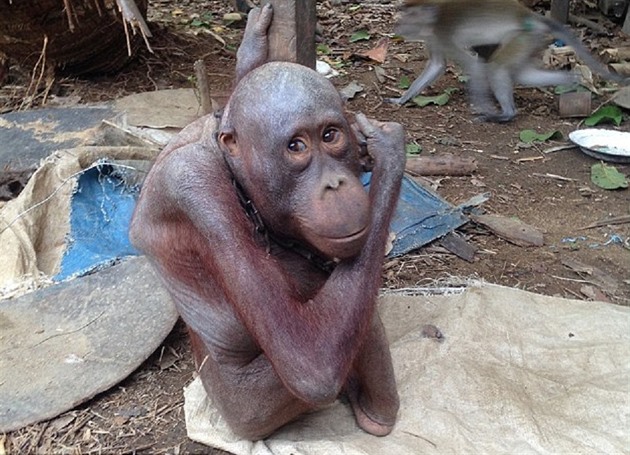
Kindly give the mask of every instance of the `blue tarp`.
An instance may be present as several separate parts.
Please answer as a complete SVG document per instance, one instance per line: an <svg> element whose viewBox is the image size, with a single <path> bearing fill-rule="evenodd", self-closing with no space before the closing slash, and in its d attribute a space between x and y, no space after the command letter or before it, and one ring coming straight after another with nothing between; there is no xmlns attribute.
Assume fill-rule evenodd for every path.
<svg viewBox="0 0 630 455"><path fill-rule="evenodd" d="M67 248L62 259L60 272L54 277L55 281L62 281L71 278L85 275L97 269L111 265L122 257L139 254L131 244L128 237L128 229L138 193L138 188L128 186L121 175L115 171L113 165L104 164L89 169L79 177L77 188L71 200L70 231L67 241Z"/></svg>
<svg viewBox="0 0 630 455"><path fill-rule="evenodd" d="M397 208L391 223L391 229L396 235L389 257L396 257L427 244L436 239L441 237L454 230L468 221L467 217L462 213L462 208L453 206L436 194L417 183L412 179L405 175L403 179ZM364 174L362 181L365 186L369 185L370 174Z"/></svg>
<svg viewBox="0 0 630 455"><path fill-rule="evenodd" d="M87 274L97 269L111 265L122 257L138 254L128 239L128 228L139 191L137 187L127 185L123 177L115 170L115 166L105 163L85 171L79 178L77 188L71 200L71 229L67 240L68 246L61 263L61 272L53 278L58 281ZM441 237L468 221L459 207L454 207L445 201L438 195L419 185L406 175L402 184L401 194L391 227L396 236L390 257L399 256ZM369 186L370 174L365 174L362 179L364 185Z"/></svg>

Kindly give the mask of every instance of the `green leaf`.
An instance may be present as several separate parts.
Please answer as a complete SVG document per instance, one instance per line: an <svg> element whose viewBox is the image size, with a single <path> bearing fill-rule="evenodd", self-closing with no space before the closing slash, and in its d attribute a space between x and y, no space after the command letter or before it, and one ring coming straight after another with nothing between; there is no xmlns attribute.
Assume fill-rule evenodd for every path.
<svg viewBox="0 0 630 455"><path fill-rule="evenodd" d="M613 166L608 165L602 162L592 165L591 170L591 181L599 187L610 190L624 188L628 188L628 181L624 174L621 173Z"/></svg>
<svg viewBox="0 0 630 455"><path fill-rule="evenodd" d="M329 55L333 52L332 51L328 45L321 43L316 45L316 52L319 54L325 55Z"/></svg>
<svg viewBox="0 0 630 455"><path fill-rule="evenodd" d="M430 104L434 104L440 106L446 105L450 98L448 93L445 92L441 94L434 96L418 96L414 97L411 101L420 107L424 107Z"/></svg>
<svg viewBox="0 0 630 455"><path fill-rule="evenodd" d="M623 114L621 108L615 105L607 105L601 107L595 111L592 115L585 119L584 124L587 126L594 126L600 123L604 122L609 121L613 123L617 126L619 126L623 119Z"/></svg>
<svg viewBox="0 0 630 455"><path fill-rule="evenodd" d="M563 137L561 132L557 130L542 133L538 133L533 130L528 129L526 130L522 130L519 134L519 138L521 142L527 143L538 142L542 142L546 141L550 139L560 139Z"/></svg>
<svg viewBox="0 0 630 455"><path fill-rule="evenodd" d="M422 147L416 143L414 142L410 142L412 143L407 143L405 146L406 154L414 156L419 155L422 151Z"/></svg>
<svg viewBox="0 0 630 455"><path fill-rule="evenodd" d="M565 93L575 92L577 91L577 87L574 83L573 85L559 85L554 87L553 92L553 93L557 95L561 95Z"/></svg>
<svg viewBox="0 0 630 455"><path fill-rule="evenodd" d="M350 42L352 43L363 40L369 40L371 36L370 35L367 30L363 29L352 34L350 38Z"/></svg>
<svg viewBox="0 0 630 455"><path fill-rule="evenodd" d="M411 82L408 76L404 75L399 79L398 86L401 89L408 89L411 83Z"/></svg>
<svg viewBox="0 0 630 455"><path fill-rule="evenodd" d="M193 19L190 23L191 26L194 27L209 27L209 23L206 22L199 19Z"/></svg>

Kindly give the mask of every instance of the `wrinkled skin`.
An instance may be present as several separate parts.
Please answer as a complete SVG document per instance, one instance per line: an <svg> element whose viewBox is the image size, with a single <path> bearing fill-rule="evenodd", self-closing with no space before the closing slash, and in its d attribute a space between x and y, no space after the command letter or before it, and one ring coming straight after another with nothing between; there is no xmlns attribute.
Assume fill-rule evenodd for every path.
<svg viewBox="0 0 630 455"><path fill-rule="evenodd" d="M151 258L189 330L196 364L205 388L235 433L250 440L262 438L300 415L333 402L342 393L348 397L359 426L373 435L387 435L394 426L399 403L388 343L375 306L389 224L398 196L405 161L403 128L398 124L369 120L359 113L351 126L344 112L340 97L329 82L310 69L291 63L266 63L266 31L273 13L269 6L251 11L237 63L237 84L221 118L211 114L188 126L164 149L146 179L129 234L134 244ZM365 191L358 179L366 153L361 153L357 138L366 144L374 168L369 193ZM336 261L333 271L324 270L292 248L285 247L286 241L296 242L322 258ZM251 200L264 223L265 233L261 234L239 200L235 180L246 200Z"/></svg>

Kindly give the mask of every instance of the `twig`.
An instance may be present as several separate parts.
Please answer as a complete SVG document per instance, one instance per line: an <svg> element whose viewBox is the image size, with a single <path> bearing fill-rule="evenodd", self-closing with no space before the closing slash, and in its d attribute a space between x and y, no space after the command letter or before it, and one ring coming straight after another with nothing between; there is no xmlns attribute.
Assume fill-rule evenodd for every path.
<svg viewBox="0 0 630 455"><path fill-rule="evenodd" d="M555 179L563 181L571 182L572 181L577 181L574 179L554 174L548 173L543 174L539 173L532 173L533 176L543 177Z"/></svg>
<svg viewBox="0 0 630 455"><path fill-rule="evenodd" d="M564 287L563 289L567 292L571 294L580 300L584 300L584 296L575 292L568 288Z"/></svg>
<svg viewBox="0 0 630 455"><path fill-rule="evenodd" d="M542 151L543 154L551 153L564 150L576 148L579 147L575 144L570 143L572 144L566 144L549 148Z"/></svg>
<svg viewBox="0 0 630 455"><path fill-rule="evenodd" d="M36 452L36 450L43 435L45 431L48 427L50 422L46 422L41 425L41 426L38 432L35 437L31 442L30 444L30 448L29 452Z"/></svg>
<svg viewBox="0 0 630 455"><path fill-rule="evenodd" d="M26 94L18 110L22 110L24 108L28 108L32 104L33 98L41 81L42 80L46 65L46 53L47 49L48 39L47 35L44 35L42 50L36 63L33 69L29 86L26 91ZM39 76L36 83L34 85L35 77L36 73L41 63L41 68ZM34 91L31 94L31 89Z"/></svg>
<svg viewBox="0 0 630 455"><path fill-rule="evenodd" d="M83 417L77 417L72 427L66 431L62 437L60 438L59 443L61 444L68 440L82 428L92 417L92 416L89 412L85 411Z"/></svg>
<svg viewBox="0 0 630 455"><path fill-rule="evenodd" d="M586 226L578 228L578 230L584 230L611 225L616 225L630 223L630 215L622 215L622 216L611 218L606 220L602 220L598 221Z"/></svg>
<svg viewBox="0 0 630 455"><path fill-rule="evenodd" d="M68 22L68 26L70 31L72 32L75 30L75 26L74 21L72 17L72 8L69 0L63 0L64 8Z"/></svg>
<svg viewBox="0 0 630 455"><path fill-rule="evenodd" d="M574 282L581 283L591 283L590 281L581 279L577 279L569 278L553 275L551 275L551 277L559 280Z"/></svg>
<svg viewBox="0 0 630 455"><path fill-rule="evenodd" d="M431 445L435 448L437 449L437 444L426 438L416 434L406 431L403 430L402 432L409 435L423 440Z"/></svg>
<svg viewBox="0 0 630 455"><path fill-rule="evenodd" d="M517 164L518 163L528 162L537 161L545 158L542 156L532 156L534 157L529 157L521 158L516 160Z"/></svg>
<svg viewBox="0 0 630 455"><path fill-rule="evenodd" d="M209 84L204 61L200 59L195 61L193 66L196 78L196 85L199 95L201 103L202 115L206 115L214 111L210 91Z"/></svg>

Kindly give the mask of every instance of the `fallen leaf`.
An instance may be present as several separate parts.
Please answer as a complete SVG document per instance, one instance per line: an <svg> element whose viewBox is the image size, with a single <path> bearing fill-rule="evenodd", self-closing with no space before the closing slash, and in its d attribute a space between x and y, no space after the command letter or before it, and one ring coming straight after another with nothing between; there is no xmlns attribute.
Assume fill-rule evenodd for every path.
<svg viewBox="0 0 630 455"><path fill-rule="evenodd" d="M344 100L348 100L353 99L356 95L364 90L364 87L355 81L351 81L350 83L338 91Z"/></svg>
<svg viewBox="0 0 630 455"><path fill-rule="evenodd" d="M380 66L374 66L374 69L375 75L377 79L381 84L385 82L387 75L384 69Z"/></svg>
<svg viewBox="0 0 630 455"><path fill-rule="evenodd" d="M387 55L387 50L389 45L389 41L387 37L382 37L372 49L359 53L358 55L372 60L379 63L384 63Z"/></svg>
<svg viewBox="0 0 630 455"><path fill-rule="evenodd" d="M424 96L422 95L412 98L413 103L420 107L424 107L430 104L434 104L440 106L446 105L450 98L449 94L444 93L434 96Z"/></svg>
<svg viewBox="0 0 630 455"><path fill-rule="evenodd" d="M610 299L599 289L593 286L589 285L584 285L580 288L580 292L587 297L593 300L606 302L610 302Z"/></svg>
<svg viewBox="0 0 630 455"><path fill-rule="evenodd" d="M316 52L319 54L325 55L329 55L333 52L332 51L328 45L321 43L316 45Z"/></svg>
<svg viewBox="0 0 630 455"><path fill-rule="evenodd" d="M410 142L412 143L407 143L405 146L406 154L409 155L413 156L418 155L422 152L422 147L416 143L414 142Z"/></svg>
<svg viewBox="0 0 630 455"><path fill-rule="evenodd" d="M363 40L369 40L371 36L370 35L367 30L363 29L352 34L349 40L352 43Z"/></svg>
<svg viewBox="0 0 630 455"><path fill-rule="evenodd" d="M522 130L519 134L519 139L524 143L529 144L533 142L543 142L552 139L562 139L562 133L557 130L540 133L530 129L525 129L527 130Z"/></svg>
<svg viewBox="0 0 630 455"><path fill-rule="evenodd" d="M411 84L411 82L408 76L404 75L403 75L398 82L398 87L401 89L405 90L409 88Z"/></svg>
<svg viewBox="0 0 630 455"><path fill-rule="evenodd" d="M615 167L602 162L592 165L591 170L591 181L597 186L601 188L610 190L628 188L628 181L624 174L620 173Z"/></svg>
<svg viewBox="0 0 630 455"><path fill-rule="evenodd" d="M586 126L594 126L604 122L611 122L618 126L620 125L623 119L623 113L620 107L613 105L607 105L599 108L590 116L583 121Z"/></svg>

